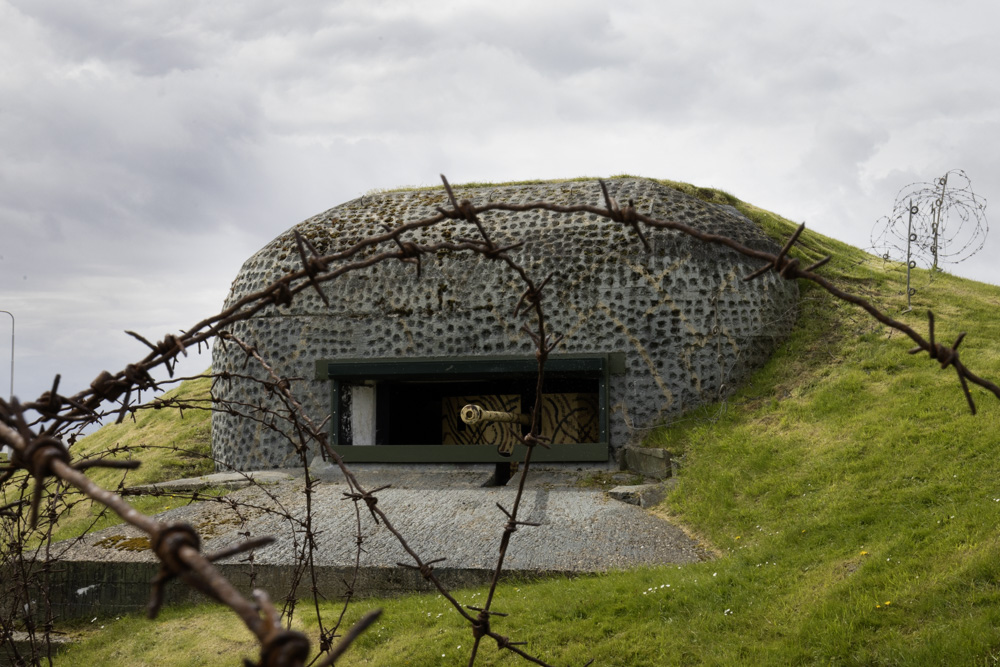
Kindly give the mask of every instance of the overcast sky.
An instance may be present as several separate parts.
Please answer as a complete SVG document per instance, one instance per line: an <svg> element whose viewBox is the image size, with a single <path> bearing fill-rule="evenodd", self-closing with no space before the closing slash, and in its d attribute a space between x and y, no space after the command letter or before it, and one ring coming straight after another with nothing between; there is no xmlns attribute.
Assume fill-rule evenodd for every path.
<svg viewBox="0 0 1000 667"><path fill-rule="evenodd" d="M102 369L114 372L145 355L145 348L122 332L131 328L156 341L218 311L243 260L296 222L376 188L436 184L440 172L456 182L635 174L717 187L829 235L865 248L877 218L890 212L899 188L962 167L979 195L1000 205L1000 39L1000 6L992 2L860 2L608 1L398 2L135 0L0 0L0 307L16 317L14 393L33 399L61 372L65 394L83 389ZM1000 231L995 231L978 256L949 270L1000 284ZM10 318L0 313L0 394L9 389ZM183 368L196 373L209 365L207 354Z"/></svg>

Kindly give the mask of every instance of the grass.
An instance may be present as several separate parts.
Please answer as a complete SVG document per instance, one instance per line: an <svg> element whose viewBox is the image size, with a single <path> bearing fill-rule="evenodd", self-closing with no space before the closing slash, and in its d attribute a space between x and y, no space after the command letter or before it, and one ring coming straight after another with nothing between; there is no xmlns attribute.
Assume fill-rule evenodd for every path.
<svg viewBox="0 0 1000 667"><path fill-rule="evenodd" d="M138 469L126 472L96 468L87 473L97 482L106 488L144 485L175 479L194 477L214 472L211 450L210 411L193 409L181 411L175 408L140 410L120 424L109 424L78 442L71 450L74 457L87 457L114 450L113 459L137 458L143 462ZM107 511L100 504L87 500L77 505L58 524L53 539L62 540L123 523L117 515ZM202 377L186 381L163 396L163 400L176 398L199 406L210 400L211 378ZM129 503L144 514L156 514L185 501L179 495L129 497Z"/></svg>
<svg viewBox="0 0 1000 667"><path fill-rule="evenodd" d="M128 473L128 484L133 485L154 483L160 481L197 476L215 471L210 457L211 449L210 411L189 409L182 412L174 408L140 410L120 424L108 424L96 432L80 440L72 449L73 456L88 456L115 449L123 451L114 458L139 457L144 463L139 469ZM211 378L200 377L186 382L163 396L162 400L179 399L191 404L206 405L210 398ZM95 472L92 477L101 483L111 482L122 474L111 471ZM172 452L169 456L156 456L157 450Z"/></svg>
<svg viewBox="0 0 1000 667"><path fill-rule="evenodd" d="M196 607L178 607L164 609L155 622L151 622L142 615L88 619L66 629L69 637L86 638L85 642L56 657L55 664L82 665L179 666L190 667L240 664L233 656L242 655L252 658L257 641L238 623L231 623L235 618L230 609L217 605ZM149 642L154 642L156 650L151 650Z"/></svg>
<svg viewBox="0 0 1000 667"><path fill-rule="evenodd" d="M138 411L120 424L107 424L96 432L81 439L70 447L71 455L77 460L101 456L111 459L138 459L143 463L138 469L129 471L89 468L88 475L104 488L115 489L197 476L214 472L211 455L210 412L206 410L163 408ZM57 508L62 514L53 533L53 540L63 540L122 523L118 516L75 492L66 493ZM205 377L186 381L175 389L163 395L162 400L176 398L195 404L210 400L210 378ZM184 501L180 496L131 496L128 501L138 510L147 514L156 514ZM4 502L9 502L20 485L15 480L3 488ZM32 545L38 543L44 536L41 530L29 541ZM25 496L30 497L30 481ZM211 495L219 495L220 491L216 490Z"/></svg>
<svg viewBox="0 0 1000 667"><path fill-rule="evenodd" d="M793 334L768 363L727 401L695 410L650 435L647 443L684 454L677 486L661 508L716 550L717 560L682 567L668 566L574 578L500 585L495 608L511 615L493 618L494 629L519 641L549 663L615 665L994 664L1000 660L1000 465L997 443L1000 401L973 388L980 412L970 416L953 370L942 371L924 355L907 355L910 342L808 284L801 284L802 312ZM810 260L831 252L836 258L821 271L846 289L867 295L888 312L925 332L928 307L938 315L938 337L950 343L961 329L970 332L961 349L963 363L984 378L1000 379L1000 288L949 276L918 271L914 311L903 315L905 276L899 264L885 263L845 244L807 232L797 253ZM257 649L232 613L215 608L172 611L155 624L132 618L109 622L56 664L236 664L239 657L253 657ZM378 605L385 613L338 665L433 665L466 663L472 634L440 596L416 595L397 599L353 603L347 621ZM734 204L776 238L788 237L794 223L720 193L681 184L700 196ZM526 664L485 644L477 665ZM475 605L485 593L480 589L458 592L461 602ZM218 638L246 637L237 647ZM338 609L329 603L324 616L334 618Z"/></svg>

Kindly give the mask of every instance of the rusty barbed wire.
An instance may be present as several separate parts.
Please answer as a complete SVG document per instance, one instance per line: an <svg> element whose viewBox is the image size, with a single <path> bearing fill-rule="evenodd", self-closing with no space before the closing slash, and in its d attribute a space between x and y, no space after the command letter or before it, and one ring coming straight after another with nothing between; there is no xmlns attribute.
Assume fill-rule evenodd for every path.
<svg viewBox="0 0 1000 667"><path fill-rule="evenodd" d="M290 438L306 471L307 518L300 558L307 561L315 547L311 530L310 482L305 454L310 442L316 443L340 469L350 489L343 496L352 502L359 517L362 507L392 534L414 562L404 566L418 570L469 624L474 640L468 664L473 665L483 637L493 639L499 647L538 665L548 664L493 628L491 619L505 615L492 609L511 536L520 527L537 525L518 518L535 445L548 446L540 434L541 404L545 362L562 338L549 332L543 306L544 291L553 274L537 282L509 253L523 244L497 245L480 217L489 212L547 211L558 214L589 213L614 221L633 233L648 250L647 231L669 229L765 263L743 279L752 280L772 270L786 280L804 279L814 283L836 298L855 305L883 324L908 336L917 344L910 353L925 351L944 368L954 367L972 414L977 410L967 383L977 384L1000 398L1000 387L977 376L961 363L957 350L966 334L962 333L950 347L935 341L933 314L929 313L929 341L903 322L891 318L866 299L844 291L816 272L830 259L829 255L804 268L789 254L805 228L801 225L777 254L751 248L725 236L708 233L676 221L660 220L638 212L631 200L622 208L601 181L601 193L605 206L489 202L478 206L467 200L458 201L448 181L441 176L450 207L438 207L436 215L383 230L337 252L322 254L309 240L296 233L295 239L301 267L179 334L169 334L155 344L135 332L126 332L150 348L146 357L116 373L101 372L89 387L71 396L59 394L59 375L49 391L30 403L0 401L0 442L12 448L12 458L0 474L0 484L8 482L17 470L25 471L24 488L32 481L31 500L9 503L0 509L4 516L20 513L27 504L29 526L37 525L40 502L49 479L56 479L111 509L128 523L146 533L161 567L152 587L149 609L154 616L162 604L164 583L175 577L232 609L260 642L260 665L303 665L310 649L305 635L282 626L280 615L267 594L257 590L249 601L211 564L218 559L256 550L271 538L251 538L220 553L203 555L197 530L185 523L165 523L136 511L122 497L95 484L83 472L87 466L128 467L134 463L100 459L75 462L63 440L71 441L82 426L113 415L119 423L139 407L142 391L158 391L164 383L156 381L150 372L162 365L172 379L177 357L214 339L235 343L270 376L263 384L283 401L285 409L255 416L270 428L277 429L277 417L293 426ZM423 256L448 253L475 253L512 271L525 287L513 310L515 317L531 310L535 325L524 324L521 330L534 342L538 367L535 397L528 433L520 437L526 447L517 493L510 509L497 505L504 516L499 552L485 604L481 607L463 607L434 574L434 567L442 558L426 560L415 552L377 501L383 487L366 490L331 447L322 426L311 422L292 392L292 380L278 376L253 346L237 339L226 328L271 306L286 307L302 290L313 289L326 301L321 285L347 273L392 260L414 265L419 278ZM463 220L475 226L479 236L419 244L405 235L449 220ZM321 629L321 650L328 651L318 664L331 664L376 617L370 615L361 621L333 647L334 633ZM211 408L246 413L260 410L260 406L227 404ZM294 611L294 600L286 598L286 618ZM357 539L360 554L362 539L359 527Z"/></svg>

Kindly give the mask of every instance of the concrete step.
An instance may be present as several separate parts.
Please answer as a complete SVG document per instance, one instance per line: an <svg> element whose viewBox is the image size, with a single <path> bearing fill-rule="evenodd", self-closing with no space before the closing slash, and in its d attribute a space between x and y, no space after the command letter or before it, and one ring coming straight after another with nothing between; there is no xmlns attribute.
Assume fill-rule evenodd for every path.
<svg viewBox="0 0 1000 667"><path fill-rule="evenodd" d="M268 470L264 471L234 472L220 472L193 478L174 480L152 484L129 487L127 491L129 495L162 493L163 492L187 492L198 491L212 487L221 487L231 489L238 489L247 487L253 484L262 485L273 485L295 479L295 475L289 470Z"/></svg>

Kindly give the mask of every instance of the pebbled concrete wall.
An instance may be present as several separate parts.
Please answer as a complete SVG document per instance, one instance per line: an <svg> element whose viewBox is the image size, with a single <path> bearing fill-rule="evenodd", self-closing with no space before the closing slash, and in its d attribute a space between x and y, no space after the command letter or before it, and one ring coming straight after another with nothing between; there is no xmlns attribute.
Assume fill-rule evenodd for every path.
<svg viewBox="0 0 1000 667"><path fill-rule="evenodd" d="M759 266L732 251L665 230L649 233L652 253L626 228L593 215L558 215L537 211L522 213L487 213L481 217L498 244L525 241L525 245L511 254L539 279L555 271L544 301L551 332L566 335L559 353L626 352L626 374L611 376L611 444L615 450L640 438L645 430L667 418L726 393L766 360L793 325L797 312L798 286L770 274L747 284L741 278ZM417 279L414 265L394 261L347 274L322 286L332 305L326 307L313 289L300 293L290 307L269 306L250 320L233 325L231 332L253 345L281 374L301 378L293 385L305 409L318 421L329 415L329 383L311 380L316 359L361 358L377 359L491 355L532 355L532 344L511 314L523 288L512 272L481 257L452 253L423 258L422 278ZM448 201L443 189L368 195L328 210L283 233L246 261L234 282L226 307L301 265L292 233L296 229L322 253L333 253L383 229L432 215ZM638 211L732 237L749 246L776 252L778 248L750 221L731 207L708 204L652 180L625 178L609 181L609 191L620 203L633 199ZM217 412L213 418L213 453L223 464L246 470L299 465L288 440L264 423ZM479 204L490 201L604 205L596 180L456 189L457 196ZM273 405L273 398L257 385L236 379L214 383L215 398L251 405ZM416 242L477 236L472 224L451 220L444 226L412 234ZM243 352L217 342L212 354L214 371L245 372Z"/></svg>

